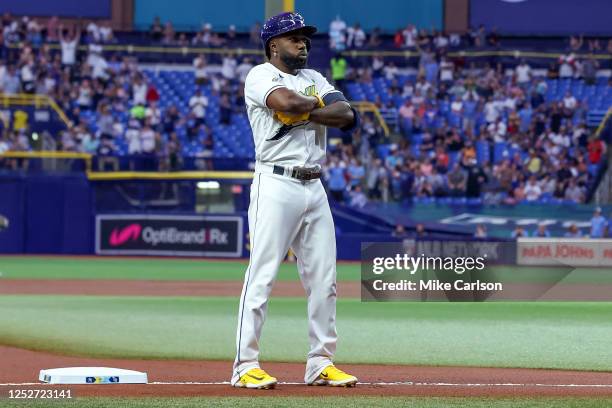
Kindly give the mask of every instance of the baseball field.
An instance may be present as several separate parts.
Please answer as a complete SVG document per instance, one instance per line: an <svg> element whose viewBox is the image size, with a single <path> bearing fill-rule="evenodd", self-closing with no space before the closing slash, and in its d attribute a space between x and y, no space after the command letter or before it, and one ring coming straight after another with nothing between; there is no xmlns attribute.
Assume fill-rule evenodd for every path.
<svg viewBox="0 0 612 408"><path fill-rule="evenodd" d="M72 389L72 400L53 401L53 406L95 407L110 406L146 407L237 406L396 406L443 407L452 406L489 407L494 400L497 406L519 407L546 406L612 406L612 324L612 303L562 302L426 303L361 303L359 263L339 263L337 316L339 340L336 364L361 380L355 389L303 386L304 360L308 349L306 303L294 263L283 264L272 297L261 343L261 366L281 381L277 388L269 391L233 389L228 384L235 347L236 313L246 262L187 259L70 257L1 257L0 264L0 406L24 406L24 401L7 399L10 390L51 388ZM72 386L53 386L37 384L38 370L66 366L109 366L148 372L148 385L115 384ZM28 400L27 406L49 406L49 400Z"/></svg>

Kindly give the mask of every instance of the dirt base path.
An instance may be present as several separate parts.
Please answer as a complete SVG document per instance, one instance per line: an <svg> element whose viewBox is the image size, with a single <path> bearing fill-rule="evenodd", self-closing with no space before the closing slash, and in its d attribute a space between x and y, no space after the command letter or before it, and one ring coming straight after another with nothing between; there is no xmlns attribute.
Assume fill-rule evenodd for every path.
<svg viewBox="0 0 612 408"><path fill-rule="evenodd" d="M247 396L251 395L288 396L361 395L384 396L477 396L481 397L556 396L612 396L612 373L563 371L559 370L511 369L460 367L425 367L342 364L342 368L358 376L361 383L354 388L309 387L303 384L303 364L291 363L266 363L262 366L282 381L275 390L266 391L231 388L227 383L231 368L231 362L221 361L133 360L99 359L64 356L0 346L0 397L8 395L8 390L51 387L71 390L73 396L150 396ZM145 385L127 384L83 385L47 385L37 384L39 370L69 366L103 366L137 370L147 372L150 384Z"/></svg>

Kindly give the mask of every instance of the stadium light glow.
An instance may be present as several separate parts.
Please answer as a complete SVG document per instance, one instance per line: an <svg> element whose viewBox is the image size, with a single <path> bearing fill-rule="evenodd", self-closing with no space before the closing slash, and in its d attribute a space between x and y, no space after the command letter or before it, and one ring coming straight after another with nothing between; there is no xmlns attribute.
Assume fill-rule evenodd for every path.
<svg viewBox="0 0 612 408"><path fill-rule="evenodd" d="M200 189L219 189L220 187L220 183L217 181L203 181L197 183L197 188Z"/></svg>

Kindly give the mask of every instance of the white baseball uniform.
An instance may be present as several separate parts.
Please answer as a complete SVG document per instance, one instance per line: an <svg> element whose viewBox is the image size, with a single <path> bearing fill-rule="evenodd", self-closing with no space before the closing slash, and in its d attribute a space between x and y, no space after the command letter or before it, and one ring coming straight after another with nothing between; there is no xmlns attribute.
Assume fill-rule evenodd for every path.
<svg viewBox="0 0 612 408"><path fill-rule="evenodd" d="M284 73L268 62L252 68L245 81L245 98L249 120L253 131L256 154L256 165L248 213L251 253L240 300L237 333L237 353L233 369L232 386L250 369L258 367L259 341L267 309L267 303L280 264L290 248L296 253L299 275L307 295L310 349L307 361L305 379L307 383L313 382L324 368L330 364L336 348L336 249L334 225L326 194L320 180L301 181L290 177L292 167L299 166L316 167L324 159L326 152L326 126L308 122L289 127L274 119L274 111L267 107L266 100L271 92L282 87L306 94L314 88L321 97L336 91L320 73L309 69L298 70L296 75ZM274 173L274 165L284 167L284 174L280 176L278 169Z"/></svg>

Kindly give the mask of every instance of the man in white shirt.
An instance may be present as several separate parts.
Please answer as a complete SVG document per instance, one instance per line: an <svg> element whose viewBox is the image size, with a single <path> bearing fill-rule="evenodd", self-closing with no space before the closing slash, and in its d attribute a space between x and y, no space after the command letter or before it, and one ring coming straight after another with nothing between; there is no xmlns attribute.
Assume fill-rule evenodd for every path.
<svg viewBox="0 0 612 408"><path fill-rule="evenodd" d="M515 68L515 72L517 77L517 81L520 87L525 87L528 85L531 80L531 68L523 59L520 64Z"/></svg>
<svg viewBox="0 0 612 408"><path fill-rule="evenodd" d="M538 184L535 176L531 176L524 189L525 197L527 201L536 201L540 197L542 193L541 188Z"/></svg>
<svg viewBox="0 0 612 408"><path fill-rule="evenodd" d="M232 83L236 78L236 74L237 62L235 57L231 54L226 54L222 61L221 73L223 77Z"/></svg>
<svg viewBox="0 0 612 408"><path fill-rule="evenodd" d="M79 41L80 37L80 30L78 29L74 30L77 31L73 37L69 32L67 35L64 35L64 26L60 24L59 29L60 39L61 53L61 57L62 65L70 67L74 66L76 62L76 55Z"/></svg>
<svg viewBox="0 0 612 408"><path fill-rule="evenodd" d="M146 105L146 96L148 88L146 83L140 74L137 74L132 85L133 104L138 105Z"/></svg>
<svg viewBox="0 0 612 408"><path fill-rule="evenodd" d="M565 110L569 111L568 113L572 112L576 109L577 105L577 101L576 99L568 89L568 92L567 90L563 99L563 105Z"/></svg>
<svg viewBox="0 0 612 408"><path fill-rule="evenodd" d="M208 97L204 96L199 88L196 88L195 94L190 98L189 102L189 106L193 115L198 126L204 123L205 116L208 105Z"/></svg>
<svg viewBox="0 0 612 408"><path fill-rule="evenodd" d="M253 65L250 58L246 57L242 60L242 61L240 65L236 68L236 72L241 83L244 84L244 83L249 72L253 67Z"/></svg>
<svg viewBox="0 0 612 408"><path fill-rule="evenodd" d="M404 47L407 48L414 48L416 45L416 41L418 34L416 27L414 25L410 24L402 31L402 35L404 40Z"/></svg>
<svg viewBox="0 0 612 408"><path fill-rule="evenodd" d="M207 84L209 80L208 76L208 72L205 55L201 54L194 58L193 62L195 81L196 85L203 85Z"/></svg>
<svg viewBox="0 0 612 408"><path fill-rule="evenodd" d="M353 28L353 44L354 48L363 48L364 45L366 40L366 35L362 28L361 28L359 23L357 23Z"/></svg>
<svg viewBox="0 0 612 408"><path fill-rule="evenodd" d="M317 31L315 27L305 25L302 15L287 12L272 17L263 25L261 36L268 62L256 66L248 74L245 85L246 108L255 141L256 163L248 216L249 222L251 255L240 300L236 343L237 349L231 381L231 386L264 389L275 387L277 380L259 367L259 340L266 313L266 305L280 264L290 247L296 255L300 276L307 293L310 347L304 380L310 385L353 386L358 379L336 368L332 362L336 347L336 274L335 231L326 193L320 180L322 163L326 154L326 127L333 127L351 130L358 125L357 114L342 95L317 71L305 69L311 44L309 37Z"/></svg>

